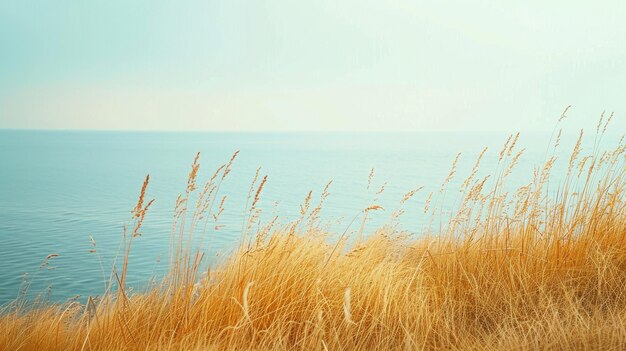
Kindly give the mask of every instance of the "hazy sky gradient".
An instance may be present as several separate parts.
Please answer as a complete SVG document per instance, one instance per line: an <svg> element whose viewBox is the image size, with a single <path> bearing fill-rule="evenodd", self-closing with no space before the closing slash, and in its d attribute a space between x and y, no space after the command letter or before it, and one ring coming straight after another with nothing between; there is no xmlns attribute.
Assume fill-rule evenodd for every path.
<svg viewBox="0 0 626 351"><path fill-rule="evenodd" d="M617 112L614 128L626 130L626 4L622 1L585 2L439 1L391 0L296 1L288 0L260 1L251 0L185 1L3 1L0 5L0 128L178 130L377 130L388 131L461 130L551 130L562 109L569 104L575 105L570 116L574 127L591 125L603 110Z"/></svg>

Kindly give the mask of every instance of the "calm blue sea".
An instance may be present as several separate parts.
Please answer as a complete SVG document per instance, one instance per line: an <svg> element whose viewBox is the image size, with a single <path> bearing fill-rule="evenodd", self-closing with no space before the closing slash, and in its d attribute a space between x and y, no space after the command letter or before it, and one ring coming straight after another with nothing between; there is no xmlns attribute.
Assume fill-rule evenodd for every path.
<svg viewBox="0 0 626 351"><path fill-rule="evenodd" d="M302 133L281 134L217 133L26 131L0 131L0 305L17 297L23 283L24 273L28 273L31 295L50 289L50 299L59 302L76 295L97 295L103 292L102 271L98 257L90 252L89 234L93 236L107 274L144 178L150 173L149 197L157 199L148 215L140 238L134 244L129 270L129 282L139 290L154 276L163 272L167 264L173 205L178 194L184 190L191 162L197 151L202 151L199 182L207 180L217 166L227 161L235 150L242 150L219 192L227 196L225 211L220 220L221 230L209 232L205 247L209 263L215 264L235 247L240 237L245 203L250 184L257 167L262 167L261 175L268 174L268 181L261 197L262 221L279 214L283 223L299 215L299 207L309 190L313 190L313 205L317 201L323 187L332 179L331 193L322 211L322 220L333 220L332 230L343 231L354 216L374 202L387 210L374 212L366 228L366 234L385 222L405 192L423 184L426 188L411 200L401 221L402 227L418 236L423 219L421 210L429 191L436 190L447 175L455 155L462 151L457 178L453 179L451 189L468 174L476 157L486 145L490 148L483 161L483 173L493 172L501 146L509 135L502 133L401 133L396 134ZM543 161L549 136L545 134L522 135L518 145L527 148L512 182L524 183L532 178L532 166ZM52 253L60 254L46 267L39 267L45 257ZM367 190L368 177L372 168L376 170L372 186ZM379 195L374 194L386 183L385 191ZM571 142L563 143L566 150L571 149Z"/></svg>

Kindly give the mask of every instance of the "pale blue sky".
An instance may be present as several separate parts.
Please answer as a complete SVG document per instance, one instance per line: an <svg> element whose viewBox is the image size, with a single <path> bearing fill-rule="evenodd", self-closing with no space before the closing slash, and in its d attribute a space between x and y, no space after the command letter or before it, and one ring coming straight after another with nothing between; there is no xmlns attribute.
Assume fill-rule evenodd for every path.
<svg viewBox="0 0 626 351"><path fill-rule="evenodd" d="M176 130L379 130L383 131L466 130L549 130L566 104L575 105L570 115L572 127L591 125L603 109L616 112L615 128L626 129L626 4L622 1L587 2L551 1L423 1L393 0L295 1L291 0L159 1L41 1L0 1L0 128Z"/></svg>

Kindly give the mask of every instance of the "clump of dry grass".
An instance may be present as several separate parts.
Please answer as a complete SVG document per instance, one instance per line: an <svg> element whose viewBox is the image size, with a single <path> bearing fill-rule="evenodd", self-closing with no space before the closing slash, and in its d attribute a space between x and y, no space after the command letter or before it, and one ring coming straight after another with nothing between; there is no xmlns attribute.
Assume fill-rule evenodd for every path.
<svg viewBox="0 0 626 351"><path fill-rule="evenodd" d="M510 136L499 155L498 167L491 176L478 176L477 168L486 151L481 153L469 177L463 183L455 209L449 217L431 208L431 201L443 201L446 191L429 193L424 211L434 218L417 239L410 239L394 224L403 213L402 206L422 188L407 192L391 216L391 223L350 247L344 234L335 242L316 224L330 184L323 190L319 205L306 215L311 207L312 192L306 196L297 221L279 226L275 220L248 235L259 215L258 203L267 176L256 186L258 170L248 196L253 203L246 211L240 249L218 269L198 274L202 254L190 246L198 222L204 220L202 235L217 224L225 199L217 196L220 182L230 171L234 158L222 165L200 193L188 228L187 204L195 190L199 161L195 158L186 190L176 201L170 274L157 286L144 293L128 294L124 282L128 263L125 258L121 274L112 273L118 293L88 299L86 304L73 303L32 308L19 307L5 311L0 320L0 347L7 350L148 350L173 349L198 350L236 349L275 350L504 349L626 349L626 230L625 167L626 147L621 140L615 149L601 153L595 148L583 158L580 138L573 150L565 177L557 190L547 192L548 182L556 157L550 157L535 171L531 182L513 191L506 191L505 182L523 152L514 150L520 135ZM142 205L148 178L134 211L135 225L125 247L125 257L149 206ZM374 202L361 212L362 218L382 207ZM458 155L443 186L448 184L457 171ZM373 169L368 180L368 189L374 175ZM212 209L216 198L220 208ZM308 217L309 225L300 225Z"/></svg>

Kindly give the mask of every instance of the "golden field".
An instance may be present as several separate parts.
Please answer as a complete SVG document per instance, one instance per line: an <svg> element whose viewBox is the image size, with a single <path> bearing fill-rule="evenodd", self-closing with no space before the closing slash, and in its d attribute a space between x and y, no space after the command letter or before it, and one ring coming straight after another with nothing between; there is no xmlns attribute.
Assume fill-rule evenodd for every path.
<svg viewBox="0 0 626 351"><path fill-rule="evenodd" d="M177 201L171 239L170 274L146 292L131 293L126 286L128 258L134 240L140 240L139 232L151 202L144 198L149 178L144 184L130 224L124 234L123 251L111 275L107 295L59 305L34 305L18 302L6 308L0 317L0 350L466 350L626 350L626 145L621 140L616 148L602 152L598 146L608 121L599 121L591 152L583 153L582 134L560 169L558 184L549 183L556 159L550 151L523 187L508 189L505 182L523 153L517 144L518 135L509 137L502 149L493 151L499 166L489 175L479 175L480 159L491 154L483 152L470 173L463 179L452 213L442 211L438 205L454 191L448 185L456 173L456 161L440 189L425 194L420 188L407 192L395 209L386 208L390 223L371 233L327 233L318 218L329 189L324 190L318 200L306 195L297 220L281 224L278 219L259 225L259 202L266 179L257 174L248 194L248 203L239 249L221 265L204 271L201 252L192 244L218 224L224 201L218 190L223 179L229 175L236 154L204 184L198 184L199 157L193 162L186 188ZM426 199L422 214L433 220L415 239L400 229L404 204L419 195ZM357 226L383 207L372 202L354 220ZM560 147L560 133L554 133L548 150Z"/></svg>

